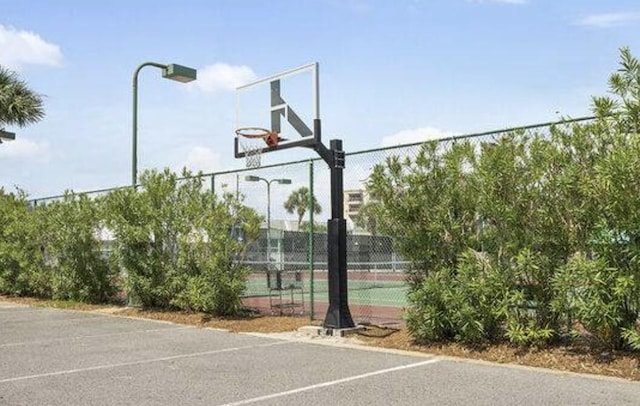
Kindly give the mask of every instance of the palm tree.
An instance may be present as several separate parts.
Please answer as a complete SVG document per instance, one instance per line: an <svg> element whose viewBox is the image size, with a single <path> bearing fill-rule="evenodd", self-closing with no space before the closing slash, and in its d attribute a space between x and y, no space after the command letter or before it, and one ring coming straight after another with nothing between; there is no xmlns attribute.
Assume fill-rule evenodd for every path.
<svg viewBox="0 0 640 406"><path fill-rule="evenodd" d="M298 227L300 227L304 215L309 207L309 189L306 187L301 187L291 193L287 200L284 204L284 208L286 209L288 213L292 213L296 212L298 216ZM315 214L321 214L322 209L317 200L315 196L312 196L312 204L313 210Z"/></svg>
<svg viewBox="0 0 640 406"><path fill-rule="evenodd" d="M16 125L21 127L38 122L44 117L44 111L42 97L38 94L29 89L26 82L20 79L16 73L0 66L0 131L7 125Z"/></svg>

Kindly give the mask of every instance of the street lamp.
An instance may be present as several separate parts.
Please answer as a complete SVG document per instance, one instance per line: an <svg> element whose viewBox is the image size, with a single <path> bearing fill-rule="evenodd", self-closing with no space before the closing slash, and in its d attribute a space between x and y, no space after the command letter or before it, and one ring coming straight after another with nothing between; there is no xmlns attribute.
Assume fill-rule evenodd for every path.
<svg viewBox="0 0 640 406"><path fill-rule="evenodd" d="M176 64L162 64L154 62L146 62L142 64L135 70L133 78L133 94L132 147L132 186L137 186L137 127L138 93L138 78L140 70L147 66L152 66L162 70L162 77L183 83L191 82L197 78L197 73L196 69Z"/></svg>
<svg viewBox="0 0 640 406"><path fill-rule="evenodd" d="M258 176L248 175L244 179L249 182L258 182L262 181L266 183L267 187L267 257L268 267L271 260L271 240L270 236L271 222L271 210L270 208L271 204L270 193L271 183L286 184L290 184L292 183L291 179L282 178L274 179L269 180ZM277 287L280 288L280 279L278 273L277 282Z"/></svg>
<svg viewBox="0 0 640 406"><path fill-rule="evenodd" d="M15 133L10 132L6 131L0 129L0 144L6 141L11 141L15 140Z"/></svg>

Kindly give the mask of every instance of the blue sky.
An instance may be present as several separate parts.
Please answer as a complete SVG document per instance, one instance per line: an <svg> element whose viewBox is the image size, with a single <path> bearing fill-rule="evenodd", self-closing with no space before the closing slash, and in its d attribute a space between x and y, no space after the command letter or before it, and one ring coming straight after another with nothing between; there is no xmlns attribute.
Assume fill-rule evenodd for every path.
<svg viewBox="0 0 640 406"><path fill-rule="evenodd" d="M132 72L143 62L178 63L198 68L199 80L187 86L160 78L159 72L149 68L141 71L139 103L139 169L169 167L177 171L182 167L209 172L244 167L244 162L233 158L234 88L242 83L314 61L320 62L321 85L320 92L324 138L341 137L348 152L456 133L467 133L555 120L559 115L576 117L590 114L590 96L605 94L608 75L617 68L619 47L629 46L635 55L640 55L640 4L635 0L596 1L506 0L442 0L192 1L173 2L154 0L86 2L66 0L0 0L0 63L16 71L37 92L45 95L46 119L26 128L6 128L17 133L17 141L0 145L0 186L12 191L17 185L34 198L63 192L66 188L79 191L129 184L131 173ZM263 164L315 156L308 151L286 150L263 157Z"/></svg>

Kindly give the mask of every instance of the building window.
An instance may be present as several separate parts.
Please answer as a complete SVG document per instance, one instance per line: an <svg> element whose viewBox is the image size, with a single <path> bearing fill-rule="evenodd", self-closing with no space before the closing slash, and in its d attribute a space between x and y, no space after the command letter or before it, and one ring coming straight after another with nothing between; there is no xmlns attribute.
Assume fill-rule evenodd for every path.
<svg viewBox="0 0 640 406"><path fill-rule="evenodd" d="M362 205L360 204L349 204L349 211L351 212L355 212L359 211Z"/></svg>

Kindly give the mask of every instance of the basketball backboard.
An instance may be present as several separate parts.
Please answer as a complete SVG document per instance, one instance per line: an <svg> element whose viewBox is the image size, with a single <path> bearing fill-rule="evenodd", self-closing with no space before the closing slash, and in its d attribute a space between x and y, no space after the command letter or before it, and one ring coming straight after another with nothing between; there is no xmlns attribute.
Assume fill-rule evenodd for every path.
<svg viewBox="0 0 640 406"><path fill-rule="evenodd" d="M299 146L313 147L319 140L319 80L318 63L312 63L300 67L279 73L241 86L236 89L236 118L235 129L249 128L254 129L265 129L270 132L277 133L279 138L277 145L269 146L261 139L256 140L244 139L236 134L235 147L235 158L245 157L253 152L261 153ZM261 151L254 151L257 147Z"/></svg>
<svg viewBox="0 0 640 406"><path fill-rule="evenodd" d="M0 144L5 141L11 141L15 140L15 133L9 132L2 129L0 129Z"/></svg>

